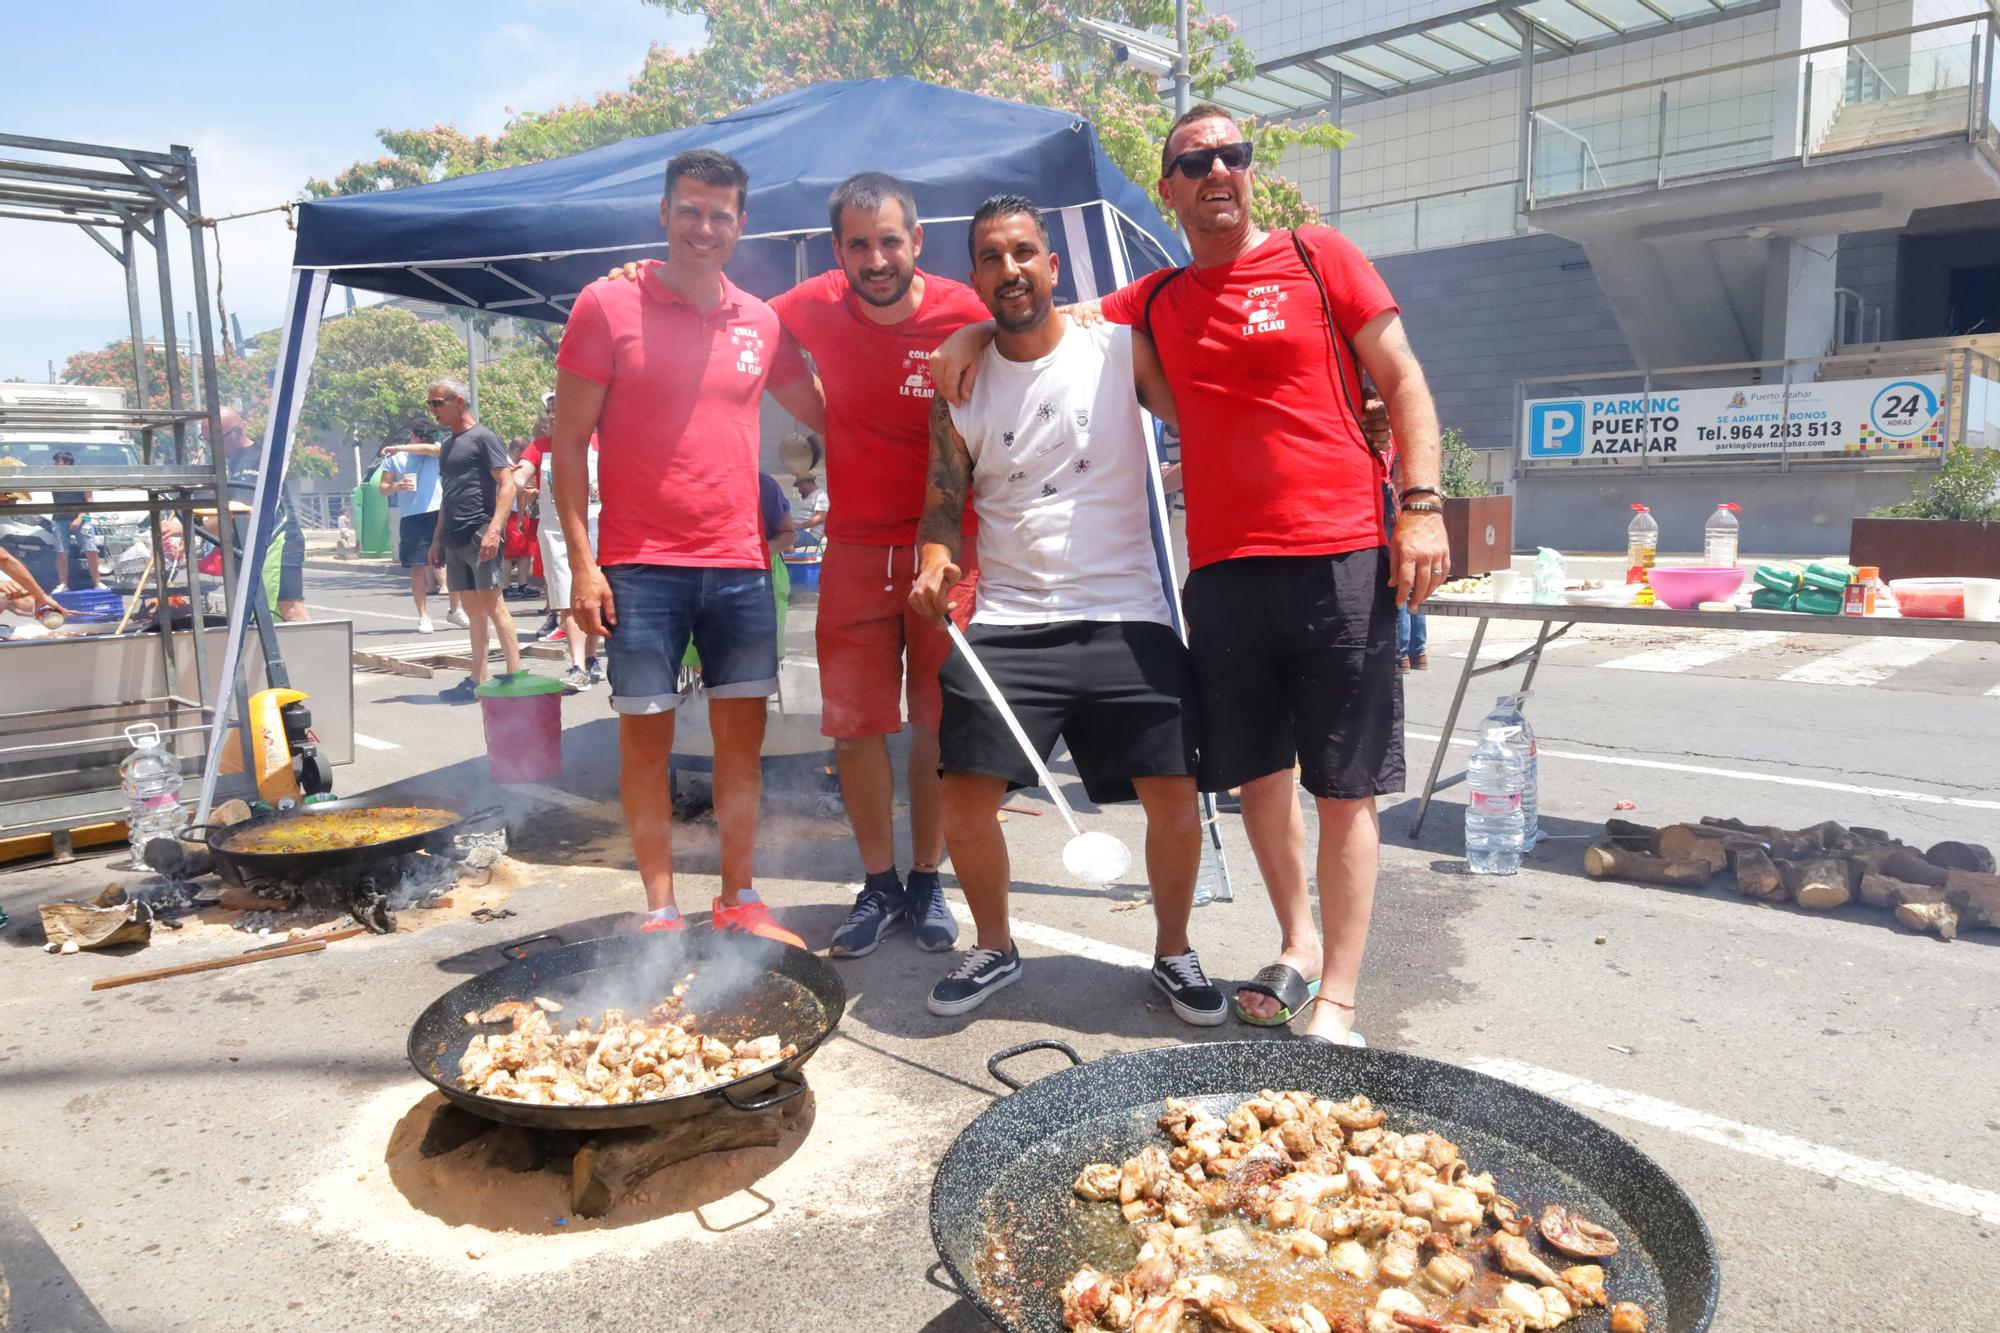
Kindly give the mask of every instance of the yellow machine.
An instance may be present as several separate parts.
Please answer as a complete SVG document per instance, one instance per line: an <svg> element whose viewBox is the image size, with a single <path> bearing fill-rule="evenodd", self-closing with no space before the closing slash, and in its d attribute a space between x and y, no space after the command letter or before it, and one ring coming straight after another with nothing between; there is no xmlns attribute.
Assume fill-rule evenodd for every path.
<svg viewBox="0 0 2000 1333"><path fill-rule="evenodd" d="M293 719L303 717L309 727L309 714L294 708L289 716L286 710L307 700L308 694L286 687L273 687L251 694L247 704L256 784L260 798L273 804L286 799L297 801L310 792L327 790L309 779L301 784L299 760L316 767L318 762L309 737ZM226 775L241 773L240 742L233 729L225 739L219 772Z"/></svg>

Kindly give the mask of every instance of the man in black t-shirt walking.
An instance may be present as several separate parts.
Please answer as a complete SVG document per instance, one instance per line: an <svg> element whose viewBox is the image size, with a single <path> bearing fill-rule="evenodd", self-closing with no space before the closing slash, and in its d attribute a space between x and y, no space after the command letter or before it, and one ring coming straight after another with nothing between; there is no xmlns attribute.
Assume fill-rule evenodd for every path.
<svg viewBox="0 0 2000 1333"><path fill-rule="evenodd" d="M497 434L477 424L465 385L453 378L431 383L425 403L449 437L440 447L441 500L429 556L431 564L444 568L447 589L461 595L462 608L470 619L471 675L440 695L451 702L471 701L476 687L486 678L489 625L498 635L509 675L520 671L520 656L514 623L500 593L501 548L515 490L511 459Z"/></svg>

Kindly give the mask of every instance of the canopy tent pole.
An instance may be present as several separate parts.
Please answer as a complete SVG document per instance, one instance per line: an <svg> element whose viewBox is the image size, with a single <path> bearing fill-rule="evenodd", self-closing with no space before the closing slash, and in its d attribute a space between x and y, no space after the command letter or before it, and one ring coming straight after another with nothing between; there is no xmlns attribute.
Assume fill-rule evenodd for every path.
<svg viewBox="0 0 2000 1333"><path fill-rule="evenodd" d="M310 368L315 355L328 282L326 269L293 269L269 413L260 450L261 462L243 542L243 558L236 564L237 586L230 613L227 642L219 676L218 703L210 725L196 823L206 823L213 805L232 708L221 706L220 697L240 675L244 632L250 616L251 598L263 597L262 576L267 532L272 531ZM226 545L234 527L230 492L224 491L218 506L217 534ZM255 776L248 764L248 717L234 719L243 731L238 740L246 756L245 777ZM187 558L195 559L195 534L186 533ZM192 608L199 624L201 608Z"/></svg>

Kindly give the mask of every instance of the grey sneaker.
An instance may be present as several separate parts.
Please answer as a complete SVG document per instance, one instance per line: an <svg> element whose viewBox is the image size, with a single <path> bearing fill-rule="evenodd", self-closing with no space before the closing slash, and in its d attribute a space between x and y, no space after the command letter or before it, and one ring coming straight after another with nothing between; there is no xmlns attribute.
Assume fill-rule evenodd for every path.
<svg viewBox="0 0 2000 1333"><path fill-rule="evenodd" d="M593 684L602 683L607 679L607 674L601 658L597 656L591 656L586 658L586 668Z"/></svg>
<svg viewBox="0 0 2000 1333"><path fill-rule="evenodd" d="M905 914L919 947L930 952L943 952L953 948L958 937L958 924L946 903L938 873L911 870L907 883Z"/></svg>
<svg viewBox="0 0 2000 1333"><path fill-rule="evenodd" d="M983 1003L989 996L1020 979L1021 965L1017 948L1011 944L1005 952L976 948L967 951L958 965L935 985L927 1001L927 1008L933 1015L952 1016L965 1013Z"/></svg>
<svg viewBox="0 0 2000 1333"><path fill-rule="evenodd" d="M906 897L892 872L885 872L880 878L888 883L864 886L847 918L834 934L829 951L833 957L860 957L874 951L884 937L894 933L905 925Z"/></svg>
<svg viewBox="0 0 2000 1333"><path fill-rule="evenodd" d="M576 694L588 691L594 683L589 671L582 667L572 666L562 672L559 678L566 694Z"/></svg>

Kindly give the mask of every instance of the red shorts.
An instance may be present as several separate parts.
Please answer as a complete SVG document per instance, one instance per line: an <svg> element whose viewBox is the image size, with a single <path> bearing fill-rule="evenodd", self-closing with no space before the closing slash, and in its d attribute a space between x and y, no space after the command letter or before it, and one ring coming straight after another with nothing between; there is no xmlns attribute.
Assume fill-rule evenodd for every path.
<svg viewBox="0 0 2000 1333"><path fill-rule="evenodd" d="M823 704L822 735L838 739L892 734L902 729L904 693L912 728L936 732L942 711L938 673L951 652L950 639L938 625L915 614L908 601L916 567L916 548L827 543L821 563L816 638ZM957 606L952 618L963 628L972 614L977 578L975 538L966 537L961 564L965 574L952 593Z"/></svg>

